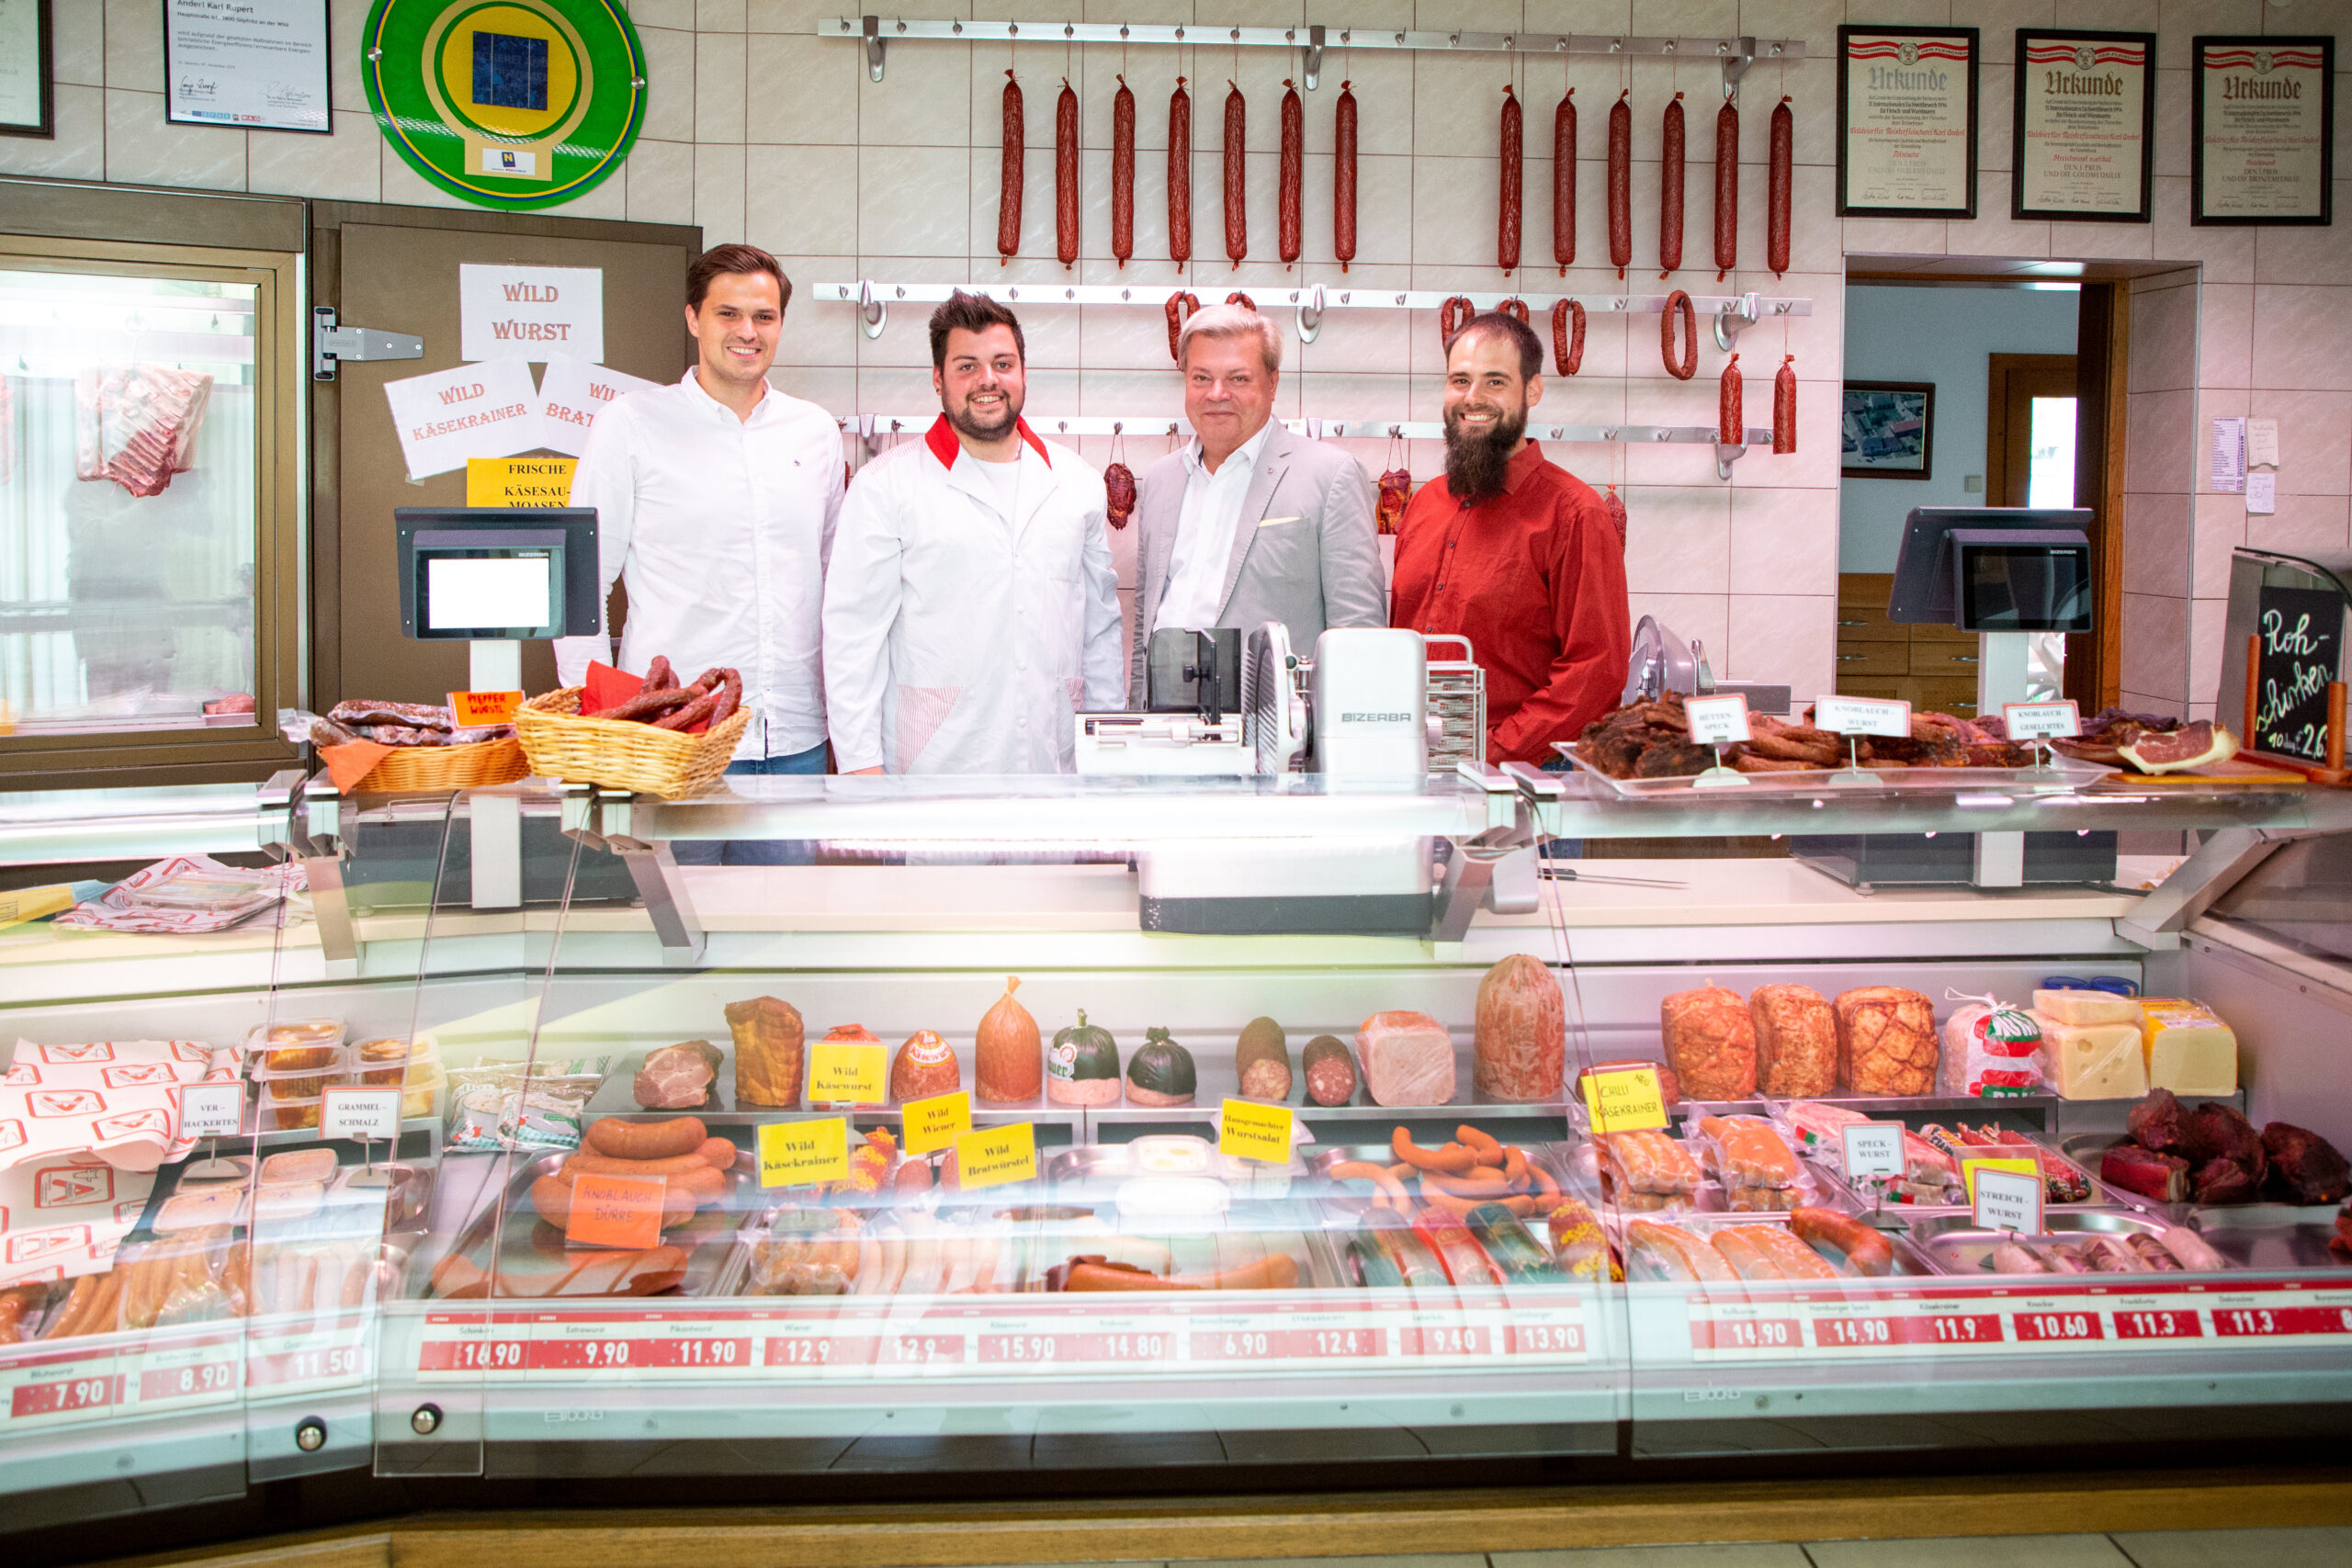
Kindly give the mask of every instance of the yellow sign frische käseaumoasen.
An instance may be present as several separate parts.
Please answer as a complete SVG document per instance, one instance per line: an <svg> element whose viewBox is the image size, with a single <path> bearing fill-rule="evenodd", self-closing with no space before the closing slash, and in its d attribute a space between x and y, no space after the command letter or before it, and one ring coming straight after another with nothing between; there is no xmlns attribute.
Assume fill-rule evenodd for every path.
<svg viewBox="0 0 2352 1568"><path fill-rule="evenodd" d="M466 504L470 507L536 507L557 508L567 507L577 459L566 457L468 458Z"/></svg>

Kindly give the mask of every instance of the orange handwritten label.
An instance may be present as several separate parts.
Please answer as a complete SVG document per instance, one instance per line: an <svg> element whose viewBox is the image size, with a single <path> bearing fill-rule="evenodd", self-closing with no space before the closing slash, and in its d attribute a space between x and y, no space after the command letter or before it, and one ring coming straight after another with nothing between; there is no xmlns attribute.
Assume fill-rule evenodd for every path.
<svg viewBox="0 0 2352 1568"><path fill-rule="evenodd" d="M604 1174L583 1174L575 1179L566 1231L567 1244L644 1250L660 1245L665 1182L662 1179Z"/></svg>
<svg viewBox="0 0 2352 1568"><path fill-rule="evenodd" d="M454 691L447 694L456 728L463 728L510 724L514 722L525 697L522 691Z"/></svg>

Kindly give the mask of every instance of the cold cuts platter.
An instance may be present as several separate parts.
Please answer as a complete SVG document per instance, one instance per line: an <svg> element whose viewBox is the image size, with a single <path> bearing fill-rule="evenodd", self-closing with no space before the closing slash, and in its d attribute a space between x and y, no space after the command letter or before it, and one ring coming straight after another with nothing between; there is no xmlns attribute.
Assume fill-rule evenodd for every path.
<svg viewBox="0 0 2352 1568"><path fill-rule="evenodd" d="M2049 767L1913 767L1812 768L1740 774L1736 783L1720 791L1702 785L1696 775L1620 778L1606 773L1580 755L1577 742L1557 742L1555 748L1573 763L1579 773L1600 782L1613 797L1637 800L1812 796L1852 791L1947 793L1991 788L2014 789L2033 795L2074 793L2106 779L2111 770L2053 755Z"/></svg>

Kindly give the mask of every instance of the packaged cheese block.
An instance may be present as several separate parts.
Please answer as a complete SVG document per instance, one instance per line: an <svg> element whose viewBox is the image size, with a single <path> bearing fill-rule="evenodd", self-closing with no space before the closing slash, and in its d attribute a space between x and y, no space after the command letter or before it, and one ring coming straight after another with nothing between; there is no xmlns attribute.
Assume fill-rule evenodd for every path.
<svg viewBox="0 0 2352 1568"><path fill-rule="evenodd" d="M735 1043L737 1100L741 1102L760 1106L797 1108L800 1099L803 1077L805 1035L802 1016L790 1004L770 996L726 1005L722 1010Z"/></svg>
<svg viewBox="0 0 2352 1568"><path fill-rule="evenodd" d="M1737 992L1712 985L1698 989L1668 995L1661 1002L1661 1031L1667 1060L1677 1075L1683 1096L1698 1101L1747 1099L1757 1092L1757 1033L1746 1000Z"/></svg>
<svg viewBox="0 0 2352 1568"><path fill-rule="evenodd" d="M1934 1093L1939 1057L1932 1002L1922 994L1897 987L1862 987L1841 993L1832 1003L1838 1032L1839 1084L1860 1093L1894 1096L1923 1096Z"/></svg>
<svg viewBox="0 0 2352 1568"><path fill-rule="evenodd" d="M2074 989L2049 990L2038 988L2033 994L2033 1010L2041 1015L2072 1025L2141 1023L2143 1003L2141 998L2094 990Z"/></svg>
<svg viewBox="0 0 2352 1568"><path fill-rule="evenodd" d="M1499 961L1483 976L1476 994L1474 1046L1474 1087L1480 1094L1499 1100L1532 1101L1557 1099L1563 1090L1565 1055L1565 1010L1560 985L1541 960L1515 953Z"/></svg>
<svg viewBox="0 0 2352 1568"><path fill-rule="evenodd" d="M2238 1082L2237 1040L2233 1030L2213 1012L2192 1002L2154 998L2143 1004L2142 1029L2144 1064L2150 1089L2166 1089L2177 1095L2227 1096L2235 1093Z"/></svg>
<svg viewBox="0 0 2352 1568"><path fill-rule="evenodd" d="M2072 1025L2037 1013L2053 1087L2062 1097L2072 1100L2137 1099L2149 1091L2141 1031L2127 1024Z"/></svg>
<svg viewBox="0 0 2352 1568"><path fill-rule="evenodd" d="M1836 1022L1827 1000L1810 987L1790 984L1759 986L1748 998L1748 1010L1755 1035L1758 1088L1766 1095L1802 1099L1826 1094L1836 1086Z"/></svg>
<svg viewBox="0 0 2352 1568"><path fill-rule="evenodd" d="M1456 1085L1453 1043L1444 1027L1428 1014L1401 1010L1375 1013L1360 1027L1356 1039L1357 1052L1363 1067L1365 1085L1374 1102L1383 1106L1430 1105L1450 1103Z"/></svg>

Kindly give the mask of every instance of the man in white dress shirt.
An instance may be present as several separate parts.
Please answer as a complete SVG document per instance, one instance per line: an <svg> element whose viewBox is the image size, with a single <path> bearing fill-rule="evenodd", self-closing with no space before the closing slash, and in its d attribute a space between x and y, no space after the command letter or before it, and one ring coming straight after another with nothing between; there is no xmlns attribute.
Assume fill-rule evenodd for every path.
<svg viewBox="0 0 2352 1568"><path fill-rule="evenodd" d="M835 764L842 773L1018 774L1074 770L1074 712L1117 708L1123 685L1116 580L1104 531L1106 499L1102 476L1068 448L1040 440L1021 418L1025 385L1024 346L1017 320L1001 303L958 291L933 313L929 329L942 415L922 440L901 444L864 467L848 491L831 555L823 605L823 667Z"/></svg>
<svg viewBox="0 0 2352 1568"><path fill-rule="evenodd" d="M739 669L751 720L729 773L823 773L827 741L818 628L824 570L845 487L839 431L829 413L766 384L791 287L773 255L749 245L727 244L703 254L689 272L685 325L698 344L698 362L675 384L637 390L616 400L595 420L575 474L570 504L598 510L601 604L618 578L628 590L618 667L639 673L663 654L684 681L714 665ZM778 844L679 843L676 857L684 863L795 863L806 854ZM558 672L566 684L581 684L591 659L607 657L604 636L562 638L557 645Z"/></svg>

